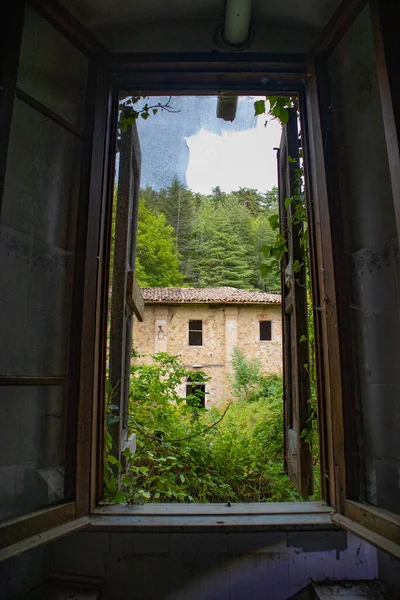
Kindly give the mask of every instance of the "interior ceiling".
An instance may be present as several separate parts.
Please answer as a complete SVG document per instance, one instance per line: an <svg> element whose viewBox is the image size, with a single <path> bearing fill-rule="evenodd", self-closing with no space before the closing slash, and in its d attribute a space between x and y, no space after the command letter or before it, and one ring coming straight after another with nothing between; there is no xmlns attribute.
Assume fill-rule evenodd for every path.
<svg viewBox="0 0 400 600"><path fill-rule="evenodd" d="M124 26L128 23L135 24L165 21L190 21L199 20L218 21L224 15L225 0L78 0L63 0L64 6L71 12L86 26L93 31L100 29ZM310 26L321 30L342 0L253 0L253 20L260 20L268 24L272 23L294 27Z"/></svg>

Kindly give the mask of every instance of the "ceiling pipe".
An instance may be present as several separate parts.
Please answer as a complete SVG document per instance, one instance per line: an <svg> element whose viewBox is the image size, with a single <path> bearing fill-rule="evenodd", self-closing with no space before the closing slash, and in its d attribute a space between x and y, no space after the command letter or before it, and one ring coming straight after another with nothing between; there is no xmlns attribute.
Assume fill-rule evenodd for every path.
<svg viewBox="0 0 400 600"><path fill-rule="evenodd" d="M227 0L225 14L225 19L222 37L225 43L231 46L239 47L246 43L249 37L252 4L252 0Z"/></svg>
<svg viewBox="0 0 400 600"><path fill-rule="evenodd" d="M222 30L222 41L225 47L233 49L240 49L248 42L250 35L250 27L252 0L227 0L226 4L224 24ZM236 115L238 99L237 95L230 93L221 93L218 98L217 111L217 117L227 121L233 121Z"/></svg>

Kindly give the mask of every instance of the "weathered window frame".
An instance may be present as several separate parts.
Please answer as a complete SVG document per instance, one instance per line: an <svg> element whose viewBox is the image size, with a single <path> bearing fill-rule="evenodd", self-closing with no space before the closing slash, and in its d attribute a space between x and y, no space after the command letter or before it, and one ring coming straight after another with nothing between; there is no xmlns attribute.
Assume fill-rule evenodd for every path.
<svg viewBox="0 0 400 600"><path fill-rule="evenodd" d="M212 94L227 89L241 94L264 93L266 80L269 92L296 93L300 95L307 191L310 206L309 219L311 240L313 292L316 303L328 301L323 319L320 310L314 313L316 335L322 346L328 339L333 352L322 354L317 366L320 406L321 456L323 498L338 511L333 521L394 555L399 555L400 539L398 518L378 508L361 505L355 501L357 478L352 464L351 441L346 434L353 415L344 411L342 372L334 354L341 355L337 340L338 313L342 310L334 276L337 263L332 244L332 233L338 224L329 204L327 188L332 175L324 153L321 120L325 100L323 67L327 52L346 32L368 0L347 0L340 6L307 60L305 56L225 54L214 57L199 55L111 56L66 10L56 4L32 0L31 4L71 41L91 58L90 91L88 95L88 109L92 117L85 135L86 192L87 210L81 226L84 240L79 278L84 287L79 344L82 361L75 378L78 427L76 462L75 498L72 502L18 519L2 528L8 552L7 557L86 525L90 513L98 524L105 511L96 507L101 497L102 457L104 423L105 315L107 300L108 239L110 227L118 89L140 89L152 94ZM400 171L399 164L400 116L394 92L399 76L392 59L397 46L396 33L390 31L390 23L400 16L396 1L370 0L373 12L379 82L395 201L397 223L400 231ZM0 176L4 176L18 62L18 51L22 25L22 3L17 3L10 8L7 35L3 40L5 61L2 76L4 91L1 98ZM324 245L320 242L324 230ZM111 506L109 514L115 513Z"/></svg>
<svg viewBox="0 0 400 600"><path fill-rule="evenodd" d="M273 341L273 329L274 329L272 320L260 320L259 323L259 342L269 342ZM269 323L269 336L268 338L264 338L263 339L261 330L262 328L262 324L265 323Z"/></svg>
<svg viewBox="0 0 400 600"><path fill-rule="evenodd" d="M204 320L200 319L192 319L188 320L188 346L193 347L203 347L204 345ZM190 335L193 334L198 334L200 333L201 335L201 343L199 344L195 343L191 343L193 336ZM201 328L199 329L191 329L191 323L194 323L192 322L201 323Z"/></svg>

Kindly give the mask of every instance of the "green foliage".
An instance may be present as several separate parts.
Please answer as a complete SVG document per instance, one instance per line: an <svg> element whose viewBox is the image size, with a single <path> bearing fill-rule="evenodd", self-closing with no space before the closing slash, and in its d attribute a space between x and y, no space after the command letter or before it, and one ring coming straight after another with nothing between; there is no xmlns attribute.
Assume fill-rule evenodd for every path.
<svg viewBox="0 0 400 600"><path fill-rule="evenodd" d="M248 359L243 352L239 348L235 347L232 353L232 358L231 362L233 373L230 379L233 391L239 400L245 400L254 399L254 393L257 388L259 388L262 374L261 362L258 358Z"/></svg>
<svg viewBox="0 0 400 600"><path fill-rule="evenodd" d="M139 204L139 211L137 245L136 276L139 284L143 287L158 287L179 286L183 280L183 276L179 269L179 255L176 251L176 246L173 228L167 224L166 217L161 213L155 213L146 207L145 201L142 199Z"/></svg>
<svg viewBox="0 0 400 600"><path fill-rule="evenodd" d="M300 499L287 477L281 474L283 462L282 381L280 377L261 378L257 397L251 402L238 402L209 410L193 406L177 395L176 388L190 375L177 358L163 353L154 356L151 363L132 365L129 423L129 431L137 433L137 450L133 457L125 450L126 467L108 462L108 467L112 474L106 481L106 500L132 502L218 502L287 501ZM121 483L118 492L114 473L117 466Z"/></svg>
<svg viewBox="0 0 400 600"><path fill-rule="evenodd" d="M266 100L260 99L254 102L254 112L255 116L266 114L274 119L276 119L283 125L287 123L289 119L289 108L299 108L297 96L266 96Z"/></svg>
<svg viewBox="0 0 400 600"><path fill-rule="evenodd" d="M268 220L271 215L277 215L277 187L263 194L253 189L243 187L228 194L216 187L209 196L194 193L185 187L175 178L171 185L157 192L150 187L141 190L140 197L147 209L151 210L153 214L164 214L168 224L173 227L175 248L180 261L179 268L182 275L184 284L196 287L220 286L229 285L240 288L267 290L278 290L280 286L280 279L272 269L262 277L258 266L261 262L269 266L270 261L263 258L260 248L267 243L273 242L277 233L270 225ZM157 237L157 229L152 230ZM138 240L138 250L142 249Z"/></svg>
<svg viewBox="0 0 400 600"><path fill-rule="evenodd" d="M159 102L153 105L149 105L148 96L130 96L123 99L119 105L118 132L120 136L127 131L128 127L132 125L140 118L147 120L151 114L155 116L159 111L164 111L172 113L180 112L178 110L174 110L171 104L171 97L164 103Z"/></svg>
<svg viewBox="0 0 400 600"><path fill-rule="evenodd" d="M304 265L297 260L292 265L294 276L305 268L306 282L308 322L308 331L301 335L299 341L303 343L308 341L309 349L309 364L302 366L309 373L310 381L310 396L309 400L310 414L308 425L301 434L303 439L309 442L313 451L315 497L319 497L320 491L319 452L319 444L317 410L316 367L314 321L310 271L309 246L306 203L303 178L304 174L302 166L293 158L289 156L288 161L293 167L295 179L295 192L293 196L285 199L283 207L290 210L289 224L297 225L299 231L300 243L304 251ZM289 96L281 97L265 97L269 104L268 112L266 102L261 100L254 104L255 114L261 114L266 113L280 122L282 126L288 122L289 114L288 110L294 107L299 115L299 109L298 98ZM276 235L275 240L264 245L261 249L266 259L270 260L269 264L263 264L260 268L264 276L271 272L279 273L281 269L281 261L284 254L287 250L287 229ZM279 217L274 214L269 219L271 226L276 230L280 229ZM301 164L302 149L299 153Z"/></svg>
<svg viewBox="0 0 400 600"><path fill-rule="evenodd" d="M232 198L229 202L215 204L211 201L204 200L197 212L193 233L193 251L192 282L199 287L207 287L230 286L241 288L251 287L251 281L254 269L251 263L251 216L245 207L236 199Z"/></svg>

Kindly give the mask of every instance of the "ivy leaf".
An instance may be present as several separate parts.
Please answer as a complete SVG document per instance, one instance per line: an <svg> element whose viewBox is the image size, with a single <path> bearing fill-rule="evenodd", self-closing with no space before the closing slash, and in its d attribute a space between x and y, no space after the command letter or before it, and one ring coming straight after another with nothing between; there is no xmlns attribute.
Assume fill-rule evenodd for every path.
<svg viewBox="0 0 400 600"><path fill-rule="evenodd" d="M122 455L126 458L131 458L132 454L131 450L128 447L123 450Z"/></svg>
<svg viewBox="0 0 400 600"><path fill-rule="evenodd" d="M279 216L276 214L272 214L268 219L269 222L273 230L275 230L279 228Z"/></svg>
<svg viewBox="0 0 400 600"><path fill-rule="evenodd" d="M291 204L293 200L293 198L291 197L289 197L285 199L284 204L285 209L287 210Z"/></svg>
<svg viewBox="0 0 400 600"><path fill-rule="evenodd" d="M154 108L152 109L153 115L156 115L158 111L158 109Z"/></svg>
<svg viewBox="0 0 400 600"><path fill-rule="evenodd" d="M289 120L289 111L285 108L281 108L279 112L279 116L278 117L282 125L286 124Z"/></svg>
<svg viewBox="0 0 400 600"><path fill-rule="evenodd" d="M110 464L115 465L119 463L119 461L112 455L108 455L107 458L107 460Z"/></svg>
<svg viewBox="0 0 400 600"><path fill-rule="evenodd" d="M184 483L186 480L185 476L182 474L180 474L179 477L182 483Z"/></svg>
<svg viewBox="0 0 400 600"><path fill-rule="evenodd" d="M125 133L126 132L128 127L128 123L125 121L124 121L120 123L120 127L121 133Z"/></svg>
<svg viewBox="0 0 400 600"><path fill-rule="evenodd" d="M255 116L257 116L265 113L265 101L263 100L258 100L254 102Z"/></svg>
<svg viewBox="0 0 400 600"><path fill-rule="evenodd" d="M117 504L120 503L124 502L125 498L125 496L122 491L118 491L115 495L113 499L113 502Z"/></svg>
<svg viewBox="0 0 400 600"><path fill-rule="evenodd" d="M261 252L264 254L265 258L269 258L271 254L271 246L267 245L263 245L260 249L260 253Z"/></svg>
<svg viewBox="0 0 400 600"><path fill-rule="evenodd" d="M302 268L302 264L299 260L295 260L293 264L293 271L294 273L298 273L300 272Z"/></svg>
<svg viewBox="0 0 400 600"><path fill-rule="evenodd" d="M303 336L302 334L299 340L299 343L306 342L308 340L307 335L306 337L303 333Z"/></svg>
<svg viewBox="0 0 400 600"><path fill-rule="evenodd" d="M264 263L263 263L259 265L259 269L263 278L265 278L270 271L271 273L271 267L270 267Z"/></svg>
<svg viewBox="0 0 400 600"><path fill-rule="evenodd" d="M127 475L125 475L121 480L122 485L129 486L130 486L132 482L130 477Z"/></svg>
<svg viewBox="0 0 400 600"><path fill-rule="evenodd" d="M142 114L141 112L141 117L145 120L149 117L149 113L147 112L143 112Z"/></svg>

